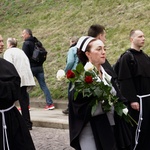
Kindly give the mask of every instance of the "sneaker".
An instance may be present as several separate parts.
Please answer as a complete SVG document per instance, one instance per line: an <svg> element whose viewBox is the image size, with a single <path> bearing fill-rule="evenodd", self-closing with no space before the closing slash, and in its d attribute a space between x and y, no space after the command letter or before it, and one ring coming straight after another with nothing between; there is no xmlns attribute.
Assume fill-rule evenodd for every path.
<svg viewBox="0 0 150 150"><path fill-rule="evenodd" d="M62 111L62 113L67 114L65 115L69 114L69 109L67 107L67 109Z"/></svg>
<svg viewBox="0 0 150 150"><path fill-rule="evenodd" d="M45 106L45 110L51 110L55 109L55 108L54 104L50 104L52 105L47 105Z"/></svg>
<svg viewBox="0 0 150 150"><path fill-rule="evenodd" d="M32 110L30 108L30 104L28 107L29 111Z"/></svg>

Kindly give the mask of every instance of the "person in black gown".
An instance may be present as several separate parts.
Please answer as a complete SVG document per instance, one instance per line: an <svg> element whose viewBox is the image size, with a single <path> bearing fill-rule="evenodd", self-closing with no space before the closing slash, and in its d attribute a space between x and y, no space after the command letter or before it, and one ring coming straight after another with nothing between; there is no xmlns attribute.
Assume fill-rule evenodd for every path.
<svg viewBox="0 0 150 150"><path fill-rule="evenodd" d="M35 150L35 148L29 131L20 113L13 103L19 99L20 93L20 78L13 64L1 58L0 59L0 150ZM3 47L4 45L2 36L0 34L0 53L4 52L3 51Z"/></svg>
<svg viewBox="0 0 150 150"><path fill-rule="evenodd" d="M123 150L121 149L127 150L131 143L129 137L128 133L126 129L127 126L123 126L124 128L124 134L118 134L118 132L122 132L122 128L118 127L117 126L117 130L115 130L117 124L120 124L121 119L120 120L118 119L116 125L116 121L115 117L116 115L113 110L110 112L106 113L102 110L101 105L101 103L99 103L94 114L91 114L92 107L91 103L93 102L93 96L85 97L83 97L82 93L79 93L75 100L73 93L72 95L71 93L72 97L69 102L69 123L70 141L70 145L77 150ZM83 36L78 40L77 45L78 51L77 53L80 61L84 66L87 62L91 62L97 69L99 73L99 77L100 81L106 83L106 76L110 79L107 79L111 82L112 77L108 74L102 66L102 65L105 61L106 56L105 55L105 48L104 44L101 40L97 39L87 36ZM117 94L116 91L112 85L108 85L111 87L114 94ZM71 92L74 93L73 89ZM124 123L122 122L121 122L122 125ZM121 139L120 141L117 139Z"/></svg>
<svg viewBox="0 0 150 150"><path fill-rule="evenodd" d="M121 91L123 95L129 102L129 108L131 115L138 123L137 126L135 123L134 125L131 129L133 137L132 138L132 149L137 150L149 150L150 148L150 68L149 70L150 64L150 59L147 54L144 53L140 48L144 46L145 40L144 33L140 30L132 30L130 33L130 37L131 47L123 54L121 56L116 63L114 68L118 76L119 83Z"/></svg>

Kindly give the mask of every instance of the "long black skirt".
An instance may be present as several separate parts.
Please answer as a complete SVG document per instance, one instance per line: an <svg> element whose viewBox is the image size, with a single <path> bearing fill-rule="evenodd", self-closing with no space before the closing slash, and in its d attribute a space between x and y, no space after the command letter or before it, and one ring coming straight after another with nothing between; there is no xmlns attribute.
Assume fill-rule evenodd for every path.
<svg viewBox="0 0 150 150"><path fill-rule="evenodd" d="M12 109L4 113L6 125L7 127L7 135L9 147L10 150L35 150L35 148L29 131L24 120L23 119L20 113L17 109L18 108L14 107ZM0 113L0 150L3 150L5 146L5 150L8 150L6 142L7 141L5 137L5 145L3 143L4 136L3 135L2 118L2 113Z"/></svg>

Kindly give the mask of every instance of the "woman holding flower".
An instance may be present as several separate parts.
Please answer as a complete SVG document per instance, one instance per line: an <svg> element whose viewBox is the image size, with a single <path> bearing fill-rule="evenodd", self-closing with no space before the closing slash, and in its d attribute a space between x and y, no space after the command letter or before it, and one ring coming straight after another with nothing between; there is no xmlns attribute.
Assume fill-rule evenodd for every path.
<svg viewBox="0 0 150 150"><path fill-rule="evenodd" d="M114 130L115 123L114 114L114 110L117 110L118 104L117 98L115 97L116 93L115 89L111 84L111 76L107 74L101 65L105 62L106 56L105 46L103 42L94 38L88 36L84 36L79 39L77 45L78 51L78 55L80 62L84 65L84 69L80 63L75 70L71 71L71 70L67 72L67 78L74 83L71 91L74 95L69 103L69 118L70 140L70 145L77 150L118 150ZM125 105L121 105L122 109L126 110ZM121 111L121 115L123 115L123 111Z"/></svg>

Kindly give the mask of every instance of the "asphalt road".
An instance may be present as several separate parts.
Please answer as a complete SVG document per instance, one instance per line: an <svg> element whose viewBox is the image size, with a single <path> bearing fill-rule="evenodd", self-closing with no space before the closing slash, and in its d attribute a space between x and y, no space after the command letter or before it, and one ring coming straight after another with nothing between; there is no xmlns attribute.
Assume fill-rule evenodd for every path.
<svg viewBox="0 0 150 150"><path fill-rule="evenodd" d="M33 128L30 132L35 146L36 148L36 150L75 150L69 146L69 130L67 129L61 129L47 128L37 127L33 127Z"/></svg>

